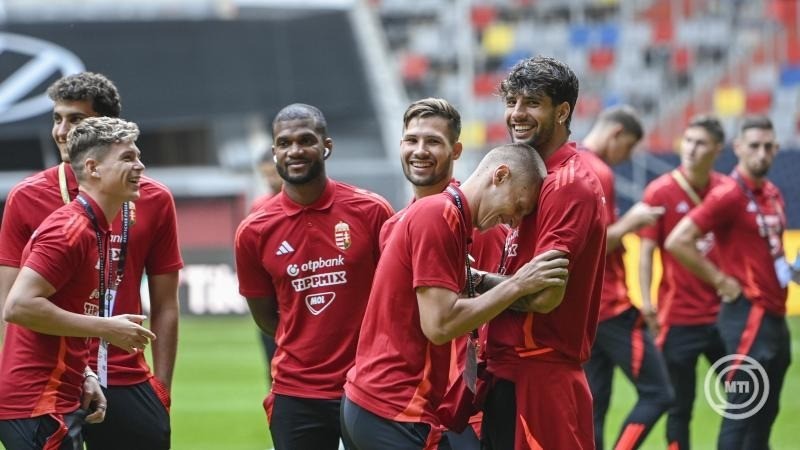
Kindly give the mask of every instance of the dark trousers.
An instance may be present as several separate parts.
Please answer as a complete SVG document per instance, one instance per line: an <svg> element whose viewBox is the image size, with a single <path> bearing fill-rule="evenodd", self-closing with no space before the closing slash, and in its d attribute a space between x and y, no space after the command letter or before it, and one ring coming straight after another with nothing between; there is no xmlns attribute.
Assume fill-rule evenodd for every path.
<svg viewBox="0 0 800 450"><path fill-rule="evenodd" d="M637 402L625 421L617 441L615 448L619 449L638 448L659 418L672 404L674 397L664 361L645 326L638 310L633 307L617 316L599 323L596 338L590 359L584 366L593 398L593 411L595 427L595 445L597 450L603 450L603 433L605 417L609 406L615 366L620 368L636 389L638 396Z"/></svg>
<svg viewBox="0 0 800 450"><path fill-rule="evenodd" d="M63 415L49 414L27 419L18 419L0 420L0 441L7 450L41 450L47 448L56 448L60 450L83 450L83 442L81 431L87 412L80 409L75 412Z"/></svg>
<svg viewBox="0 0 800 450"><path fill-rule="evenodd" d="M430 430L430 425L423 423L399 422L386 419L376 415L354 403L345 396L342 401L341 421L345 446L351 450L421 450L425 448Z"/></svg>
<svg viewBox="0 0 800 450"><path fill-rule="evenodd" d="M445 431L438 446L438 450L480 450L481 444L479 437L476 434L474 429L470 424L463 432L459 433L451 431Z"/></svg>
<svg viewBox="0 0 800 450"><path fill-rule="evenodd" d="M84 426L84 437L88 450L105 450L109 449L122 450L165 450L170 448L171 431L169 414L164 400L160 399L150 381L128 386L112 386L103 389L108 405L105 420L98 424L88 424Z"/></svg>
<svg viewBox="0 0 800 450"><path fill-rule="evenodd" d="M662 353L664 358L675 395L675 400L668 412L666 434L668 445L675 449L686 450L690 448L690 424L692 416L696 389L696 368L699 357L703 354L711 366L725 356L726 352L716 324L708 325L682 325L670 326L666 333L662 349Z"/></svg>
<svg viewBox="0 0 800 450"><path fill-rule="evenodd" d="M306 449L329 450L338 450L341 433L339 417L340 413L340 400L310 399L277 394L273 394L272 409L269 426L275 450L302 450Z"/></svg>
<svg viewBox="0 0 800 450"><path fill-rule="evenodd" d="M741 408L729 408L725 411L742 417L724 418L722 424L718 441L718 449L768 449L771 429L779 410L779 402L785 376L791 361L789 332L785 317L772 315L759 306L753 304L743 296L734 302L722 305L718 321L720 332L728 353L747 355L763 368L769 385L769 392L764 400L755 395L755 383L765 383L757 377L760 371L747 361L742 361L736 370L726 367L723 383L727 381L726 386L728 406L742 405L753 399L749 406ZM765 386L761 385L760 392L765 392Z"/></svg>

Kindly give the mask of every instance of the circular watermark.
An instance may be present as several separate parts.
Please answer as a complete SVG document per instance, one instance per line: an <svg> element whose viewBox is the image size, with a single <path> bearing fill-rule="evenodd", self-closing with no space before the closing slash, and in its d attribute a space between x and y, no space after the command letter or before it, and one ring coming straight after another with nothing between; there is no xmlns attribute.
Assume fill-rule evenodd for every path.
<svg viewBox="0 0 800 450"><path fill-rule="evenodd" d="M737 420L751 417L762 409L768 397L770 387L766 371L760 363L747 355L739 354L732 354L719 359L707 371L704 383L704 393L707 401L714 411L725 418ZM733 375L738 373L744 374L737 377Z"/></svg>

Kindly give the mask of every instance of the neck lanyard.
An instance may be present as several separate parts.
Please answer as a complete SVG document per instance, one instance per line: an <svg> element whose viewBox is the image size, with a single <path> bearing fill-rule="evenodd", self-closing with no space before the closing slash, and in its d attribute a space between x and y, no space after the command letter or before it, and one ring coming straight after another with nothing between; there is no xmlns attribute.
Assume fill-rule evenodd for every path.
<svg viewBox="0 0 800 450"><path fill-rule="evenodd" d="M112 313L111 308L111 300L106 294L106 290L107 272L110 276L110 271L106 272L106 263L107 255L97 217L90 204L83 196L79 194L76 199L83 207L92 224L96 234L99 259L99 297L102 302L101 317L110 317ZM115 280L112 288L115 292L121 282L123 276L126 259L129 230L129 221L130 215L129 202L124 202L122 208L123 215L122 220L122 228L120 248Z"/></svg>
<svg viewBox="0 0 800 450"><path fill-rule="evenodd" d="M769 231L766 220L766 216L762 212L753 192L745 183L738 171L734 170L732 177L737 182L748 198L751 203L755 206L757 219L756 220L759 233L765 240L772 255L775 256L779 255L781 252L779 245L773 246L769 236ZM780 208L776 200L772 197L770 197L774 208L779 217L779 222L780 228L778 231L778 235L782 234L783 228L783 219Z"/></svg>
<svg viewBox="0 0 800 450"><path fill-rule="evenodd" d="M475 287L472 281L470 261L467 248L467 244L465 241L464 249L465 265L467 284L469 297L471 298L476 296ZM445 191L450 195L459 211L464 221L468 220L464 213L463 203L459 193L454 187L448 186Z"/></svg>

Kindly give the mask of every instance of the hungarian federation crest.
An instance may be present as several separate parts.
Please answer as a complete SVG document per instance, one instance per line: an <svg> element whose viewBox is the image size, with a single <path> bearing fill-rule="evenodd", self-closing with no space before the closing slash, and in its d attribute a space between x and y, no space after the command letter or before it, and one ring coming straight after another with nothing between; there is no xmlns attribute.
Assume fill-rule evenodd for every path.
<svg viewBox="0 0 800 450"><path fill-rule="evenodd" d="M351 245L351 240L350 229L348 224L342 221L341 221L335 225L335 240L337 247L343 250L347 250Z"/></svg>

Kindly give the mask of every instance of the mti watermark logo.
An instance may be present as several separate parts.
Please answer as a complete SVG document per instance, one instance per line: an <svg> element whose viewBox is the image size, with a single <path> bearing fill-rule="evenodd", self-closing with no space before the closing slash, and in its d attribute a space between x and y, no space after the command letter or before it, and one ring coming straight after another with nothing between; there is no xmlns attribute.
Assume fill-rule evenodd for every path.
<svg viewBox="0 0 800 450"><path fill-rule="evenodd" d="M706 374L704 384L704 393L707 401L714 411L726 418L735 420L748 418L760 411L768 398L770 386L766 371L760 363L747 355L737 354L732 354L719 359L711 366Z"/></svg>

